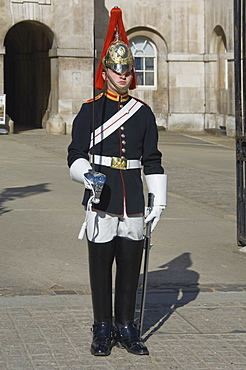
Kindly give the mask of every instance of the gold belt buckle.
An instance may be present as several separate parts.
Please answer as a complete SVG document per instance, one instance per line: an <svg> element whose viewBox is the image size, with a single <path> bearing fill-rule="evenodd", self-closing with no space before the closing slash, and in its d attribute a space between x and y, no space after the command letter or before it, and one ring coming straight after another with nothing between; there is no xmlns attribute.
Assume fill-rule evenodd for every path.
<svg viewBox="0 0 246 370"><path fill-rule="evenodd" d="M111 166L111 168L123 170L126 170L127 168L127 159L124 158L112 157Z"/></svg>

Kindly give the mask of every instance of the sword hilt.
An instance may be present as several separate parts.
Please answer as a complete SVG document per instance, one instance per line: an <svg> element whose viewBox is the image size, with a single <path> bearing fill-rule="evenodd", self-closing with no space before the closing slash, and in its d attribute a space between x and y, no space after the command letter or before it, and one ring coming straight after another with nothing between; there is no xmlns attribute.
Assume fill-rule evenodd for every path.
<svg viewBox="0 0 246 370"><path fill-rule="evenodd" d="M152 193L148 193L148 209L149 207L151 211L152 210L154 203L154 194Z"/></svg>

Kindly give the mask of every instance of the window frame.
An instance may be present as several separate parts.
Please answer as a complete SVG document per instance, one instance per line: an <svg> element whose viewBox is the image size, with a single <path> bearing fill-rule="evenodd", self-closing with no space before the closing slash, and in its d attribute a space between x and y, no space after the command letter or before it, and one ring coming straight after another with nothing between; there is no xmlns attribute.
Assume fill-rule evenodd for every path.
<svg viewBox="0 0 246 370"><path fill-rule="evenodd" d="M137 50L142 50L143 52L143 57L139 56L141 57L140 58L146 59L144 58L153 58L153 66L154 84L152 85L137 85L137 89L140 90L156 90L157 88L157 49L154 43L147 37L143 35L136 35L129 39L129 41L131 50L134 58L135 58L134 52ZM142 49L137 49L134 45L134 40L136 39L143 39L143 47L146 42L148 42L149 43L153 50L153 55L145 54L144 50ZM143 72L144 76L144 81L145 79L146 74L149 71L145 69L145 62L144 64L144 69L142 70L137 70L136 68L136 73L139 71ZM138 56L136 56L136 57L140 57Z"/></svg>

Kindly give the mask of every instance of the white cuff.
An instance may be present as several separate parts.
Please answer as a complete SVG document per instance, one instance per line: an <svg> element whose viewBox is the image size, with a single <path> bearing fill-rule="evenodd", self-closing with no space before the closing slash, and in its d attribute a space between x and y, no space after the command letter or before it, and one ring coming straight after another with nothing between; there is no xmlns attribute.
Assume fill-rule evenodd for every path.
<svg viewBox="0 0 246 370"><path fill-rule="evenodd" d="M145 178L149 193L153 193L154 195L154 206L161 206L165 207L167 204L167 175L165 174L152 174L148 175L145 175Z"/></svg>
<svg viewBox="0 0 246 370"><path fill-rule="evenodd" d="M79 158L73 162L70 168L70 176L72 179L73 180L84 184L84 173L87 173L89 169L91 169L92 168L90 164L86 159L82 158Z"/></svg>

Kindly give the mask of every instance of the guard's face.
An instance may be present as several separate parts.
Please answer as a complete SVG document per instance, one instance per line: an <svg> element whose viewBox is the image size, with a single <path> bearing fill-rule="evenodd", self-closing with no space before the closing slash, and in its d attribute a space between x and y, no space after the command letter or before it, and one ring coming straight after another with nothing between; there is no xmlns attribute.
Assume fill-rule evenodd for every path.
<svg viewBox="0 0 246 370"><path fill-rule="evenodd" d="M132 68L127 69L124 73L118 73L108 68L106 74L106 71L102 72L103 79L105 80L107 84L107 88L114 92L118 94L125 94L128 90L128 89L131 84L133 77L133 75Z"/></svg>

